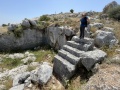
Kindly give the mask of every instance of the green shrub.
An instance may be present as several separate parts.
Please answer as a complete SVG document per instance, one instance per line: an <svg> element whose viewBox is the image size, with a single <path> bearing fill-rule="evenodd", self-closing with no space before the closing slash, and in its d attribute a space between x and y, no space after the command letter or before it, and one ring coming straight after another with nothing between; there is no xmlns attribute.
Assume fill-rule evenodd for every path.
<svg viewBox="0 0 120 90"><path fill-rule="evenodd" d="M40 17L39 20L40 21L49 21L50 19L48 16L44 15Z"/></svg>
<svg viewBox="0 0 120 90"><path fill-rule="evenodd" d="M37 29L42 30L46 29L49 25L49 23L47 22L42 21L44 22L40 21L38 21L37 25Z"/></svg>
<svg viewBox="0 0 120 90"><path fill-rule="evenodd" d="M23 27L21 25L19 26L15 29L13 33L14 33L15 37L21 37L21 36L23 32Z"/></svg>
<svg viewBox="0 0 120 90"><path fill-rule="evenodd" d="M6 24L2 24L2 27L9 26Z"/></svg>
<svg viewBox="0 0 120 90"><path fill-rule="evenodd" d="M109 10L108 13L108 15L109 17L119 21L120 19L120 6L118 6L114 8Z"/></svg>
<svg viewBox="0 0 120 90"><path fill-rule="evenodd" d="M75 11L72 9L69 11L72 13Z"/></svg>
<svg viewBox="0 0 120 90"><path fill-rule="evenodd" d="M21 60L19 59L15 59L7 58L3 58L5 59L1 62L0 67L0 68L4 68L11 69L16 67L20 65L21 64L22 64Z"/></svg>

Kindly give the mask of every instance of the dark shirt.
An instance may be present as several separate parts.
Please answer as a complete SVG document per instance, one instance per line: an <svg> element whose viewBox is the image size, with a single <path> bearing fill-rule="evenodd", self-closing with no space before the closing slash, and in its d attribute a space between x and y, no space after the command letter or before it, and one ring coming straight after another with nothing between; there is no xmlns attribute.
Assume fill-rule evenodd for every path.
<svg viewBox="0 0 120 90"><path fill-rule="evenodd" d="M88 17L84 17L79 21L81 21L81 25L79 26L83 27L87 27L87 21Z"/></svg>

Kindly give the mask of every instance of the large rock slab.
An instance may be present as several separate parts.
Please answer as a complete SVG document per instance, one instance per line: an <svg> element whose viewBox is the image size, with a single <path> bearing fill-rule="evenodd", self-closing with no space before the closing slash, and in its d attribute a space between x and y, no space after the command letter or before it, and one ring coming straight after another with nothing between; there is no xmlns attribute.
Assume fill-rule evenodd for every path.
<svg viewBox="0 0 120 90"><path fill-rule="evenodd" d="M57 50L62 48L65 43L66 43L65 30L63 28L57 27L49 27L47 30L48 42L50 45L51 46Z"/></svg>
<svg viewBox="0 0 120 90"><path fill-rule="evenodd" d="M118 41L115 36L113 32L104 31L98 30L100 31L96 31L97 34L95 38L95 45L99 47L106 46L112 47L113 46L117 44L118 42Z"/></svg>
<svg viewBox="0 0 120 90"><path fill-rule="evenodd" d="M47 29L48 42L50 45L51 46L57 50L61 49L63 46L64 45L66 44L67 38L67 37L71 37L76 34L74 32L70 27L54 27L52 26Z"/></svg>
<svg viewBox="0 0 120 90"><path fill-rule="evenodd" d="M108 55L103 51L98 49L94 49L96 50L85 52L84 51L84 55L85 56L81 57L81 62L82 64L88 71L92 69L95 64L100 62L104 60L104 58Z"/></svg>
<svg viewBox="0 0 120 90"><path fill-rule="evenodd" d="M48 79L49 81L52 75L53 69L49 64L50 63L44 62L43 61L43 65L42 63L36 73L32 73L31 76L31 80L36 83L40 83L38 84L43 85L47 83L48 81Z"/></svg>
<svg viewBox="0 0 120 90"><path fill-rule="evenodd" d="M38 30L32 29L26 29L28 30L23 30L23 33L21 33L20 37L16 37L11 31L9 34L4 34L0 36L0 51L9 51L18 50L22 50L31 49L40 45L43 44L47 43L47 39L43 32Z"/></svg>

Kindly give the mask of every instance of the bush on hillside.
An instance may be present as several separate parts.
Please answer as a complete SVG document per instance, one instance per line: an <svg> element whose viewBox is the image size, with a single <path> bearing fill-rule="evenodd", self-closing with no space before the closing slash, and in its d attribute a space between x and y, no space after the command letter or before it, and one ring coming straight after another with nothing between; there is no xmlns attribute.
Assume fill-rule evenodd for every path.
<svg viewBox="0 0 120 90"><path fill-rule="evenodd" d="M37 29L41 30L45 30L49 25L49 23L47 22L42 21L38 21L37 25Z"/></svg>
<svg viewBox="0 0 120 90"><path fill-rule="evenodd" d="M2 24L2 27L9 26L6 24Z"/></svg>
<svg viewBox="0 0 120 90"><path fill-rule="evenodd" d="M120 6L118 6L108 11L108 15L109 17L119 21L120 19Z"/></svg>
<svg viewBox="0 0 120 90"><path fill-rule="evenodd" d="M44 15L40 17L39 20L40 21L49 21L50 19L48 16Z"/></svg>

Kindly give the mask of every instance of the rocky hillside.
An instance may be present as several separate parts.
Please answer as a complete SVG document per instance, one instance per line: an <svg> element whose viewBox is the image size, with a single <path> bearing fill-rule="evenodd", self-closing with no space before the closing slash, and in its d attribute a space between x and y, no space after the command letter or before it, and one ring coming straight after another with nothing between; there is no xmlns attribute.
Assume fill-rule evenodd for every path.
<svg viewBox="0 0 120 90"><path fill-rule="evenodd" d="M107 13L108 9L116 7L118 5L115 1L110 3L104 7L103 12L93 12L95 11L86 12L90 20L90 23L87 28L85 28L85 39L79 39L79 31L80 19L83 12L75 13L64 13L48 15L44 15L39 18L33 19L27 19L23 20L21 24L10 24L7 26L1 27L0 29L3 30L0 35L0 52L1 50L0 59L0 90L120 90L120 33L120 29L119 22L108 17Z"/></svg>

